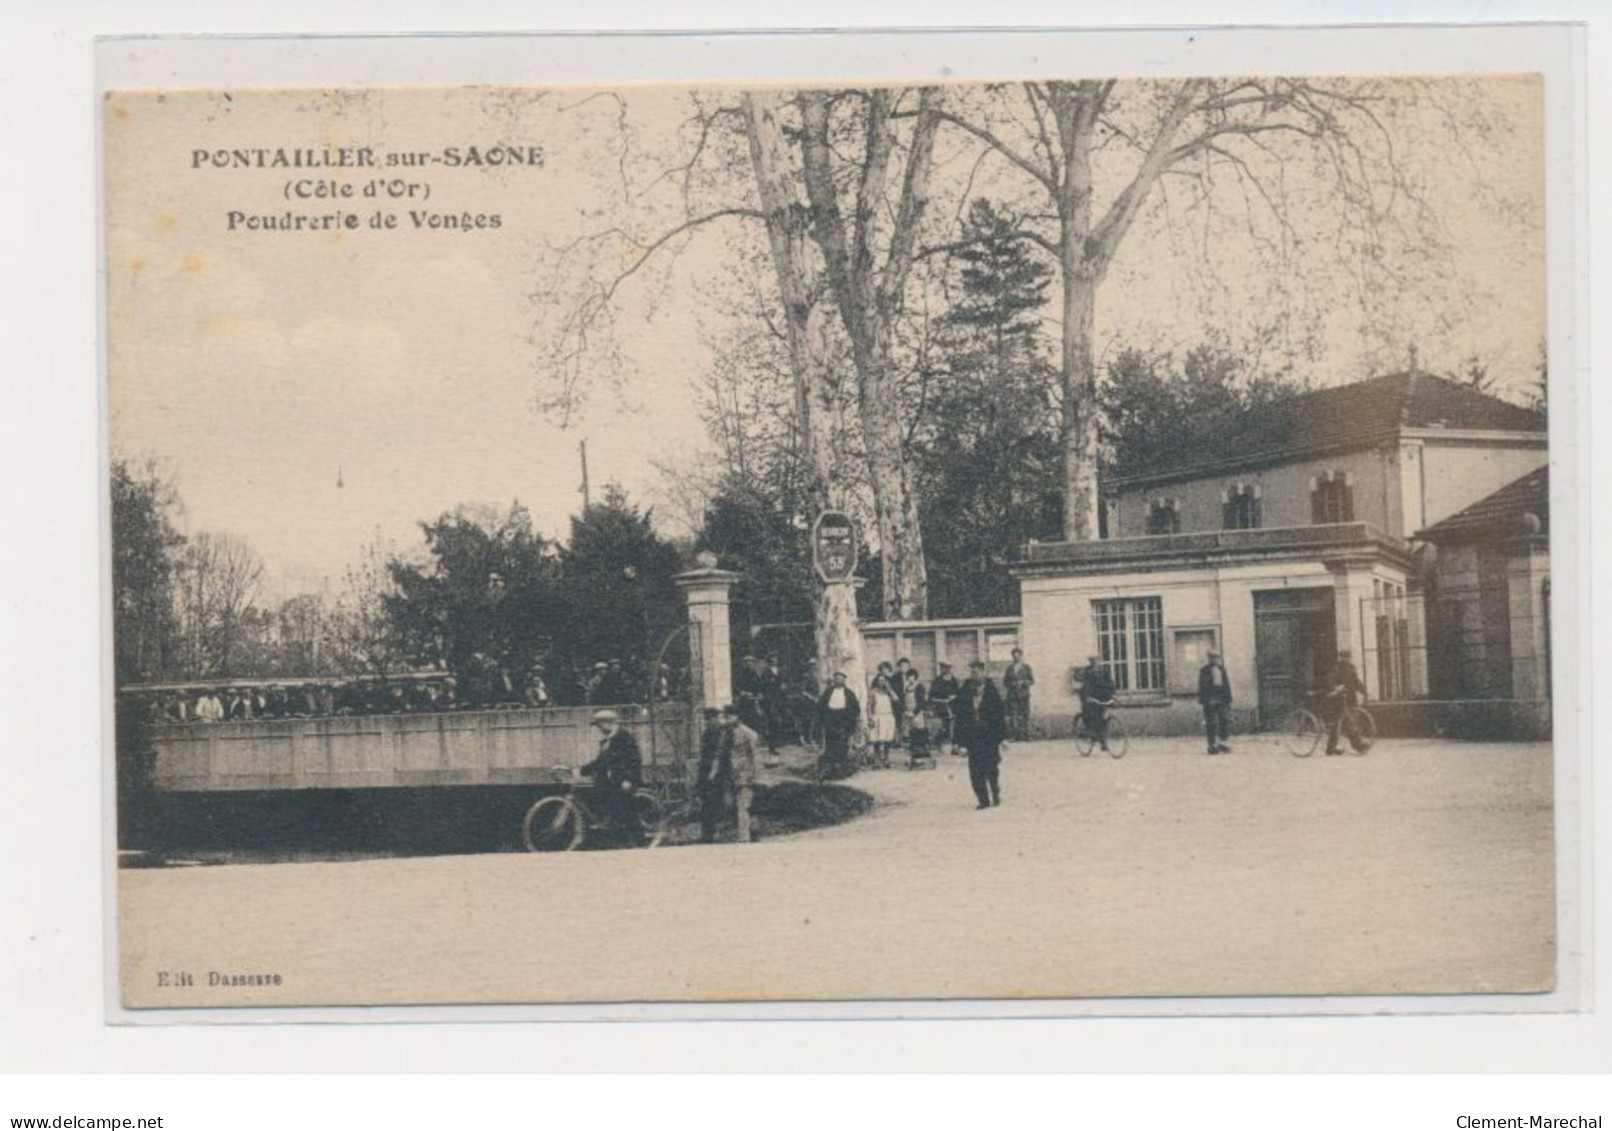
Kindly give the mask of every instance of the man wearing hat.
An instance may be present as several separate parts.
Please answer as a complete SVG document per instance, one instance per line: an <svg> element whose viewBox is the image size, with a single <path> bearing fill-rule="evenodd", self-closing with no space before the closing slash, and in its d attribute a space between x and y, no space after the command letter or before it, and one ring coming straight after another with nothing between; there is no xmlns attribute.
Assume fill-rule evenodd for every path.
<svg viewBox="0 0 1612 1131"><path fill-rule="evenodd" d="M605 709L594 712L592 723L601 733L598 757L580 768L582 774L593 778L596 794L610 821L627 836L636 840L642 833L634 808L635 791L643 779L642 759L639 747L633 736L621 727L619 717L614 710Z"/></svg>
<svg viewBox="0 0 1612 1131"><path fill-rule="evenodd" d="M1328 732L1326 755L1338 755L1342 753L1339 743L1340 727L1346 710L1364 700L1366 688L1353 664L1350 650L1338 650L1336 663L1324 684L1320 704L1321 713ZM1345 732L1355 751L1363 751L1369 743L1362 735L1350 728Z"/></svg>
<svg viewBox="0 0 1612 1131"><path fill-rule="evenodd" d="M953 705L959 690L959 684L952 672L952 666L946 659L938 662L938 673L931 683L928 695L928 706L935 730L935 741L942 750L948 750L952 748Z"/></svg>
<svg viewBox="0 0 1612 1131"><path fill-rule="evenodd" d="M1207 748L1208 755L1230 753L1231 749L1227 742L1229 735L1229 708L1232 701L1232 693L1228 677L1223 665L1221 652L1211 649L1199 674L1198 699L1204 713Z"/></svg>

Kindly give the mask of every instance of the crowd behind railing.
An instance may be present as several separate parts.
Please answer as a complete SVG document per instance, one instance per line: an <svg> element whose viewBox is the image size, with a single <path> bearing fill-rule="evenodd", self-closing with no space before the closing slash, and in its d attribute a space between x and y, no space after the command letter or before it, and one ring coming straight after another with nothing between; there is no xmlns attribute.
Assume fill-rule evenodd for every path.
<svg viewBox="0 0 1612 1131"><path fill-rule="evenodd" d="M136 685L121 689L121 703L138 705L150 721L179 725L269 720L466 711L544 709L559 707L666 703L687 690L686 673L662 666L652 676L638 658L600 660L585 669L570 663L553 665L537 664L522 670L479 659L458 675L442 670L331 677L256 679Z"/></svg>

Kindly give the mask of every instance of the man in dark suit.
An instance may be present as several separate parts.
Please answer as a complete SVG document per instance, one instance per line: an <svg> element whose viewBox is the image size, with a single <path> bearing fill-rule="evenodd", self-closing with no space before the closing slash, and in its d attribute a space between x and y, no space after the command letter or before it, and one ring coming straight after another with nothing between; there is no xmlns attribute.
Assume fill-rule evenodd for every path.
<svg viewBox="0 0 1612 1131"><path fill-rule="evenodd" d="M1014 648L1012 652L1012 661L1004 671L1004 683L1005 699L1010 725L1011 738L1015 741L1025 741L1029 740L1031 694L1035 679L1033 668L1024 661L1022 649Z"/></svg>
<svg viewBox="0 0 1612 1131"><path fill-rule="evenodd" d="M759 696L759 728L754 728L765 742L770 755L776 756L778 752L776 739L783 711L784 691L783 679L776 656L769 656L757 672L756 685Z"/></svg>
<svg viewBox="0 0 1612 1131"><path fill-rule="evenodd" d="M1000 746L1006 735L1006 712L1004 702L994 682L987 677L984 663L976 660L971 666L970 678L961 686L953 706L956 740L967 752L971 786L978 802L977 809L986 809L1000 804Z"/></svg>
<svg viewBox="0 0 1612 1131"><path fill-rule="evenodd" d="M824 750L819 767L823 777L843 776L850 771L849 741L860 721L860 704L854 692L846 683L846 674L842 671L836 671L818 703L818 707L824 741Z"/></svg>
<svg viewBox="0 0 1612 1131"><path fill-rule="evenodd" d="M1229 709L1233 696L1220 652L1210 649L1205 666L1199 672L1198 698L1204 714L1208 755L1228 753L1232 750L1227 742L1229 736Z"/></svg>
<svg viewBox="0 0 1612 1131"><path fill-rule="evenodd" d="M629 839L641 840L643 830L638 823L634 803L636 789L643 779L642 757L636 739L619 725L619 717L614 710L599 710L594 713L592 722L601 734L598 757L580 768L581 773L594 779L593 795L609 821Z"/></svg>
<svg viewBox="0 0 1612 1131"><path fill-rule="evenodd" d="M1351 653L1347 650L1339 650L1336 663L1323 683L1319 706L1328 732L1327 755L1338 755L1342 753L1339 743L1340 726L1356 751L1363 751L1368 745L1367 740L1352 727L1342 727L1345 710L1365 700L1366 688L1352 663Z"/></svg>
<svg viewBox="0 0 1612 1131"><path fill-rule="evenodd" d="M725 733L720 723L720 712L716 707L703 709L703 726L700 738L700 751L695 784L699 807L702 843L713 843L725 804L725 795L731 779L731 759L723 759L723 741Z"/></svg>

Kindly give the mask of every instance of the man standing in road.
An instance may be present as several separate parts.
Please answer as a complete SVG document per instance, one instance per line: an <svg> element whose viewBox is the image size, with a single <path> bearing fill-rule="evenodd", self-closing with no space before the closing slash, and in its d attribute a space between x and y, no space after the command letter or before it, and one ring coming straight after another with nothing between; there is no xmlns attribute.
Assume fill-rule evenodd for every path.
<svg viewBox="0 0 1612 1131"><path fill-rule="evenodd" d="M837 670L832 676L830 685L819 701L818 706L824 743L824 750L819 768L821 777L842 777L850 771L849 743L860 722L860 704L853 690L846 685L846 673Z"/></svg>
<svg viewBox="0 0 1612 1131"><path fill-rule="evenodd" d="M1199 671L1198 699L1204 713L1207 749L1209 755L1231 753L1231 748L1227 742L1229 735L1229 709L1233 696L1219 650L1209 650L1206 663Z"/></svg>
<svg viewBox="0 0 1612 1131"><path fill-rule="evenodd" d="M1012 661L1004 672L1004 685L1010 737L1015 741L1027 741L1029 737L1031 690L1035 681L1033 669L1024 661L1022 649L1015 648L1012 652Z"/></svg>
<svg viewBox="0 0 1612 1131"><path fill-rule="evenodd" d="M636 739L620 726L619 717L614 710L605 709L594 712L592 722L601 734L598 757L580 768L580 773L594 779L595 796L612 824L630 839L641 839L642 833L634 807L635 792L643 777L642 757Z"/></svg>
<svg viewBox="0 0 1612 1131"><path fill-rule="evenodd" d="M971 786L978 802L977 810L1000 805L1000 747L1006 731L1006 718L1003 700L994 682L987 677L984 663L976 660L971 666L970 678L961 687L954 703L956 740L967 752Z"/></svg>

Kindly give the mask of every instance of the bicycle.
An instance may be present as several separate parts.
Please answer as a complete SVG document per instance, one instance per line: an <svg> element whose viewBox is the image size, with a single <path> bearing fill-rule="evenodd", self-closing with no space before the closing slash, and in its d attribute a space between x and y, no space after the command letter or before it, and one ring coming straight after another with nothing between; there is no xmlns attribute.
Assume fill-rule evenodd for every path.
<svg viewBox="0 0 1612 1131"><path fill-rule="evenodd" d="M528 852L572 851L582 847L591 832L620 831L613 821L597 816L584 801L584 795L600 788L596 786L581 787L573 783L566 786L564 792L540 798L529 807L522 825L523 839ZM632 794L632 812L642 838L642 847L657 847L666 836L667 822L664 807L653 792L641 788Z"/></svg>
<svg viewBox="0 0 1612 1131"><path fill-rule="evenodd" d="M1328 732L1327 726L1316 712L1304 706L1297 706L1287 714L1282 727L1283 742L1288 751L1295 757L1304 758L1311 756ZM1339 721L1339 732L1348 740L1347 751L1354 756L1364 755L1376 740L1376 723L1370 712L1363 705L1349 705L1344 708Z"/></svg>
<svg viewBox="0 0 1612 1131"><path fill-rule="evenodd" d="M1107 723L1108 754L1113 760L1123 758L1128 751L1129 740L1127 731L1121 719L1110 706L1105 706L1105 719ZM1076 715L1074 737L1077 750L1084 757L1090 756L1094 749L1098 748L1098 736L1087 727L1084 713Z"/></svg>

